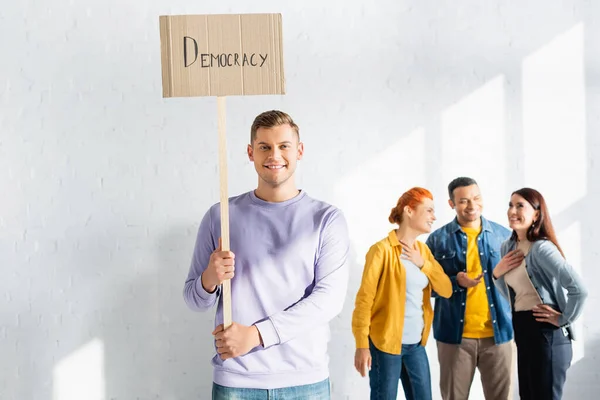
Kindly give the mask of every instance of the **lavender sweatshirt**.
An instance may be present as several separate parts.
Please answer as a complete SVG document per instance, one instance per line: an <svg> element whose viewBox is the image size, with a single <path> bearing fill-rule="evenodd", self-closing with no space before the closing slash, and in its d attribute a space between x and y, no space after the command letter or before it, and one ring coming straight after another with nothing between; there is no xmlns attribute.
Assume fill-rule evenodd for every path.
<svg viewBox="0 0 600 400"><path fill-rule="evenodd" d="M329 377L327 347L330 336L328 322L341 312L346 293L348 277L347 261L349 244L346 222L342 213L333 206L311 198L304 192L285 202L271 203L257 198L253 191L229 199L230 227L230 248L235 254L235 275L231 282L232 314L233 321L247 326L256 325L264 343L243 356L223 361L216 353L212 360L214 370L213 379L216 384L230 387L271 389L316 383ZM205 215L200 225L190 270L184 289L184 299L192 310L205 311L217 304L215 326L223 322L222 302L218 300L220 288L213 294L207 293L202 286L200 276L207 267L211 253L217 248L220 231L220 204L214 204Z"/></svg>

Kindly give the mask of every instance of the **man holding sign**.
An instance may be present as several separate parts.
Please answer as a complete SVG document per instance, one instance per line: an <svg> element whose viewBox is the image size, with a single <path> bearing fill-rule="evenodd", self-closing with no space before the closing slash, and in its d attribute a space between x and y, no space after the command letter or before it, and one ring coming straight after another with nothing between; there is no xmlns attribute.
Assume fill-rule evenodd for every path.
<svg viewBox="0 0 600 400"><path fill-rule="evenodd" d="M251 141L246 151L258 174L258 186L255 190L229 199L231 251L221 251L219 244L220 232L219 203L212 206L205 215L200 225L191 266L184 290L185 301L192 310L205 311L217 305L215 336L216 354L211 362L214 368L213 399L243 398L330 399L327 345L330 337L329 321L341 312L347 289L349 240L345 218L338 208L312 198L296 187L294 175L297 163L303 156L304 146L299 137L299 129L289 115L280 111L269 111L258 115L251 126ZM220 283L231 278L232 325L224 329L222 303L217 300L221 294Z"/></svg>

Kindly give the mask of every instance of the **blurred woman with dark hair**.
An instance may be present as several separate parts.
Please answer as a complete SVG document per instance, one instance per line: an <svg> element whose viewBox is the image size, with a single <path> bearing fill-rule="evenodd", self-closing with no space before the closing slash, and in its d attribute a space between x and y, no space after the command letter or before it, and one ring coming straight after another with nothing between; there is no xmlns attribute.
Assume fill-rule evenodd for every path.
<svg viewBox="0 0 600 400"><path fill-rule="evenodd" d="M517 348L519 389L521 399L561 399L567 371L572 359L572 350L571 341L574 337L571 324L580 316L587 293L580 277L566 260L557 240L543 196L536 190L529 188L523 188L512 193L508 210L509 225L513 230L512 236L502 246L501 251L502 259L494 270L495 283L499 289L511 302L513 313L513 326ZM522 263L509 268L511 258L524 258Z"/></svg>
<svg viewBox="0 0 600 400"><path fill-rule="evenodd" d="M352 321L352 329L356 340L355 367L363 377L368 371L372 400L393 400L397 398L398 384L401 379L406 400L430 400L432 396L429 362L424 347L427 341L433 318L430 296L433 289L438 295L448 298L452 293L452 283L433 256L426 244L416 240L419 235L430 232L435 219L432 195L428 190L416 187L404 193L391 211L389 221L399 227L389 232L387 237L374 244L367 253L361 284L357 294Z"/></svg>

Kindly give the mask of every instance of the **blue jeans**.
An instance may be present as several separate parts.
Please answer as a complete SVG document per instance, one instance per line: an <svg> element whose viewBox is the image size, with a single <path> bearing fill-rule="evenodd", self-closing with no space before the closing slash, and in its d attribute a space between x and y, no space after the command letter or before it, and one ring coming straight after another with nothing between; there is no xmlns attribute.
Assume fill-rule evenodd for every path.
<svg viewBox="0 0 600 400"><path fill-rule="evenodd" d="M212 396L213 400L330 400L330 388L329 379L313 384L275 389L251 389L226 387L213 383Z"/></svg>
<svg viewBox="0 0 600 400"><path fill-rule="evenodd" d="M395 355L383 352L378 349L370 341L370 349L372 360L371 371L370 369L369 374L371 393L370 400L396 400L397 396L399 380L401 380L406 399L409 400L432 400L431 381L428 358L425 349L420 343L407 345L402 344L401 355Z"/></svg>

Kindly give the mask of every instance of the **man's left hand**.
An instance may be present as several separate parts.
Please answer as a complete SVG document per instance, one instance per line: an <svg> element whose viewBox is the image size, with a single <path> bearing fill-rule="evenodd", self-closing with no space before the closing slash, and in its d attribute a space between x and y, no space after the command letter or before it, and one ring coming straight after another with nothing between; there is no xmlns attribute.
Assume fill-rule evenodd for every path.
<svg viewBox="0 0 600 400"><path fill-rule="evenodd" d="M214 336L218 354L224 360L245 355L251 350L261 344L260 334L256 326L246 326L233 322L232 325L225 329L223 324L217 326L212 333Z"/></svg>

